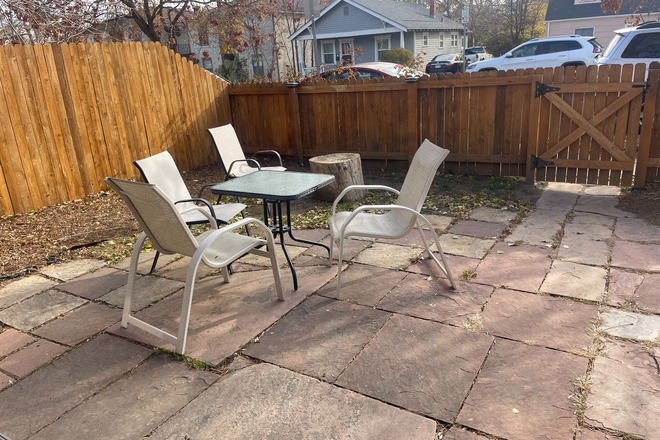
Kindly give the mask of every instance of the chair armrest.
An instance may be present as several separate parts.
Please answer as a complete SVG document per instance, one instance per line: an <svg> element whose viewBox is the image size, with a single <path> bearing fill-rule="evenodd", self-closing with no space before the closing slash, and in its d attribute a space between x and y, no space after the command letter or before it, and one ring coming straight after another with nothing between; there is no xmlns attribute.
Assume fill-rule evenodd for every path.
<svg viewBox="0 0 660 440"><path fill-rule="evenodd" d="M196 210L204 214L208 218L211 225L216 230L218 226L218 222L211 204L206 200L202 198L194 198L192 199L185 199L174 202L175 205L180 203L191 202L195 203L199 202L205 204L208 209L208 212L198 206L196 206L180 211L180 214L186 213L191 211Z"/></svg>
<svg viewBox="0 0 660 440"><path fill-rule="evenodd" d="M334 215L336 211L336 207L339 202L344 196L347 193L352 190L365 189L378 189L393 192L398 195L399 191L393 188L387 186L379 185L350 185L343 190L337 197L333 203L332 211L332 215Z"/></svg>
<svg viewBox="0 0 660 440"><path fill-rule="evenodd" d="M283 166L281 157L279 153L277 151L273 150L262 150L257 152L252 155L252 159L253 159L259 154L264 153L268 153L276 155L279 161L279 165L282 166Z"/></svg>
<svg viewBox="0 0 660 440"><path fill-rule="evenodd" d="M229 168L227 171L227 175L226 180L230 178L232 176L231 171L235 163L240 162L253 163L257 166L258 170L262 170L258 162L254 159L240 159L234 161L230 164Z"/></svg>

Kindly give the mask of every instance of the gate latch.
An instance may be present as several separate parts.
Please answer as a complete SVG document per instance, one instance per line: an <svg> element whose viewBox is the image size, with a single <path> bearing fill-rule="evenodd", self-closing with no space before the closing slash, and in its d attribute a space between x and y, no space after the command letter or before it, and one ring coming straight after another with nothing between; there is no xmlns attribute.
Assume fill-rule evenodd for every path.
<svg viewBox="0 0 660 440"><path fill-rule="evenodd" d="M554 162L544 160L534 155L531 155L531 170L535 169L554 165Z"/></svg>
<svg viewBox="0 0 660 440"><path fill-rule="evenodd" d="M538 98L550 92L556 92L562 90L558 87L549 86L539 81L536 81L535 93L534 98Z"/></svg>

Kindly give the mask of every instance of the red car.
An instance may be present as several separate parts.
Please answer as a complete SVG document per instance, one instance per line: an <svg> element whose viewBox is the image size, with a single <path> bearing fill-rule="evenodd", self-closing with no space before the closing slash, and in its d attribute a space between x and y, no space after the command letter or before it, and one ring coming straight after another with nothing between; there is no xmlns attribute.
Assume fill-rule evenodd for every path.
<svg viewBox="0 0 660 440"><path fill-rule="evenodd" d="M339 73L336 68L320 74L321 78L326 79L334 79L338 80L352 78L369 78L392 77L396 77L400 75L397 69L398 64L383 62L367 62L344 67ZM352 70L353 75L349 74Z"/></svg>

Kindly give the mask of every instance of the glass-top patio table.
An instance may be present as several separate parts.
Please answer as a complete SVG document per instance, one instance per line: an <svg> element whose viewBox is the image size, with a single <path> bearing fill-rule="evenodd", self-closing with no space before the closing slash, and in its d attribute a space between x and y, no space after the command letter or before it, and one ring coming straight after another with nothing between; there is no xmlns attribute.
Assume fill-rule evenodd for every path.
<svg viewBox="0 0 660 440"><path fill-rule="evenodd" d="M290 214L290 202L301 198L312 193L318 189L332 183L335 179L333 175L280 171L269 171L263 170L217 184L211 187L210 191L216 195L226 195L240 197L261 198L264 202L264 223L269 226L275 238L280 237L280 241L284 254L293 276L294 290L298 288L296 272L284 245L284 233L288 233L291 240L324 247L330 253L329 247L321 243L295 238L292 233ZM286 226L283 220L282 203L286 201ZM268 207L269 202L273 208L271 217ZM272 217L272 224L269 218Z"/></svg>

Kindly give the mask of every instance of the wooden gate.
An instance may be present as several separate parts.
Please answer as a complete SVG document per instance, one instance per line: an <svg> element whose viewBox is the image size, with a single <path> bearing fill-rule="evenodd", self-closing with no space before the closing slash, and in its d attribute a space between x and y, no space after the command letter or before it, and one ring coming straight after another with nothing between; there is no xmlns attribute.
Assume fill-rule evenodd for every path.
<svg viewBox="0 0 660 440"><path fill-rule="evenodd" d="M537 154L531 157L531 166L536 169L536 180L622 186L631 186L639 140L640 122L645 84L646 66L641 64L636 66L628 65L598 66L545 70L540 81L536 81L534 99L539 108Z"/></svg>

